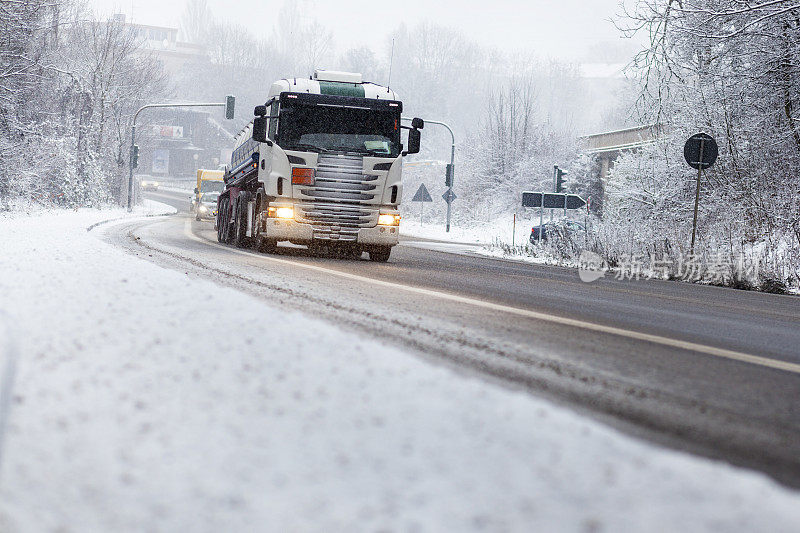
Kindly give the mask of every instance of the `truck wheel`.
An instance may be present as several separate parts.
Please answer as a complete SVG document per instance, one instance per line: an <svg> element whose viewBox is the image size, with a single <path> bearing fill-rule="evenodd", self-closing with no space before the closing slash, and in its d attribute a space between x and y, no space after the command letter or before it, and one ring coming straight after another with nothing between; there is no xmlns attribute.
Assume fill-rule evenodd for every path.
<svg viewBox="0 0 800 533"><path fill-rule="evenodd" d="M233 235L231 224L232 222L232 212L233 208L232 204L232 200L228 196L225 203L225 210L223 220L223 242L226 244L231 244Z"/></svg>
<svg viewBox="0 0 800 533"><path fill-rule="evenodd" d="M218 207L218 211L216 219L217 226L217 230L218 242L223 243L225 242L226 214L228 210L227 207L227 197L220 200Z"/></svg>
<svg viewBox="0 0 800 533"><path fill-rule="evenodd" d="M246 236L247 228L247 198L245 193L238 198L234 212L233 242L235 246L242 248L249 247L250 243L248 237Z"/></svg>
<svg viewBox="0 0 800 533"><path fill-rule="evenodd" d="M368 252L370 260L376 262L387 262L390 256L391 252L391 246L380 246L370 249Z"/></svg>

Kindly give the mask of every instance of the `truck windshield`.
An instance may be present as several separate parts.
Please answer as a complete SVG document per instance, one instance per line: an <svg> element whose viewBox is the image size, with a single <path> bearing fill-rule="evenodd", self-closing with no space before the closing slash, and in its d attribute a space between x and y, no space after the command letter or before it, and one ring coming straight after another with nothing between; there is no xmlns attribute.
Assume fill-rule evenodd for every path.
<svg viewBox="0 0 800 533"><path fill-rule="evenodd" d="M280 114L278 142L283 149L324 152L329 151L353 152L377 156L398 157L400 150L400 112L387 109L375 109L320 105L299 105L295 107L282 107Z"/></svg>

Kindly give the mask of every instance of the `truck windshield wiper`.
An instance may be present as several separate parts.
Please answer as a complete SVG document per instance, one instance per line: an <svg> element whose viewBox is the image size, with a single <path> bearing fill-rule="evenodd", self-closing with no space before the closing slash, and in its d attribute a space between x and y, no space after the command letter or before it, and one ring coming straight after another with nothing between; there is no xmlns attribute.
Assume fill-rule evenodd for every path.
<svg viewBox="0 0 800 533"><path fill-rule="evenodd" d="M330 152L330 150L316 145L305 143L294 143L289 149L303 150L304 149L317 152Z"/></svg>
<svg viewBox="0 0 800 533"><path fill-rule="evenodd" d="M389 156L391 155L391 151L387 151L386 149L380 148L374 148L372 149L368 148L363 149L368 153L372 154L381 155L385 155Z"/></svg>
<svg viewBox="0 0 800 533"><path fill-rule="evenodd" d="M351 147L336 147L331 149L333 151L337 151L353 153L364 154L390 155L392 154L384 149L355 148Z"/></svg>

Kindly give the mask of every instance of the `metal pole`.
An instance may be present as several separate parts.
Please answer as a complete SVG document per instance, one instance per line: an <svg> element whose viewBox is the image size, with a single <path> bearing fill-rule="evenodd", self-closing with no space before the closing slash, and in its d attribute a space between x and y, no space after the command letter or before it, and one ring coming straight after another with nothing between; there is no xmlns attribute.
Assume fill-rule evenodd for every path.
<svg viewBox="0 0 800 533"><path fill-rule="evenodd" d="M696 231L699 205L700 187L702 173L704 150L705 139L701 138L700 142L700 146L698 166L698 173L696 189L695 203L694 208L693 227L690 253L693 255L694 251L696 236Z"/></svg>
<svg viewBox="0 0 800 533"><path fill-rule="evenodd" d="M447 202L446 223L446 232L449 232L450 230L451 211L451 207L452 201L448 201L450 202ZM452 190L452 187L447 190Z"/></svg>
<svg viewBox="0 0 800 533"><path fill-rule="evenodd" d="M540 206L540 222L538 238L539 243L541 244L543 229L543 215L544 207L543 209L544 200L543 202L544 193L542 193L542 200Z"/></svg>
<svg viewBox="0 0 800 533"><path fill-rule="evenodd" d="M129 177L128 181L127 204L127 211L130 212L132 211L132 202L133 180L133 170L132 160L134 147L135 143L136 119L136 115L138 115L138 110L135 116L131 131L131 144L129 152Z"/></svg>
<svg viewBox="0 0 800 533"><path fill-rule="evenodd" d="M553 193L557 193L557 187L558 165L554 165L553 191ZM550 215L550 221L552 224L554 216L553 211L555 211L551 208L549 209Z"/></svg>
<svg viewBox="0 0 800 533"><path fill-rule="evenodd" d="M588 247L588 242L589 220L589 215L591 199L593 197L589 196L586 203L585 218L584 235L585 233L585 247L589 248Z"/></svg>
<svg viewBox="0 0 800 533"><path fill-rule="evenodd" d="M134 115L131 133L131 144L129 154L129 170L127 212L132 211L133 183L133 172L132 159L133 147L135 144L135 139L136 121L140 112L149 108L162 108L185 107L227 107L227 102L222 103L191 103L169 104L151 104L145 105L139 108Z"/></svg>
<svg viewBox="0 0 800 533"><path fill-rule="evenodd" d="M555 193L559 192L557 190L557 185L558 165L554 165L554 169L553 186L553 192Z"/></svg>
<svg viewBox="0 0 800 533"><path fill-rule="evenodd" d="M514 214L513 217L512 236L512 248L516 247L515 246L515 238L516 218L516 214Z"/></svg>

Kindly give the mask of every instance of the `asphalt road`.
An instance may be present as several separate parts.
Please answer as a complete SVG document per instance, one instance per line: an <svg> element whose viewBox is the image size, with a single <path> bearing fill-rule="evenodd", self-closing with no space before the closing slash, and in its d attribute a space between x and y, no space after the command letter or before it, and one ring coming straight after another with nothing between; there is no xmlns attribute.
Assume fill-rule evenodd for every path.
<svg viewBox="0 0 800 533"><path fill-rule="evenodd" d="M583 284L574 270L493 259L470 254L434 251L430 243L405 238L386 264L310 256L302 249L285 249L271 256L218 244L211 223L181 214L163 219L127 224L106 237L149 260L246 291L258 297L321 316L348 328L401 345L432 361L562 402L625 431L661 444L760 470L789 485L800 488L800 302L798 298L674 282L601 280ZM189 196L161 191L145 196L186 210Z"/></svg>

